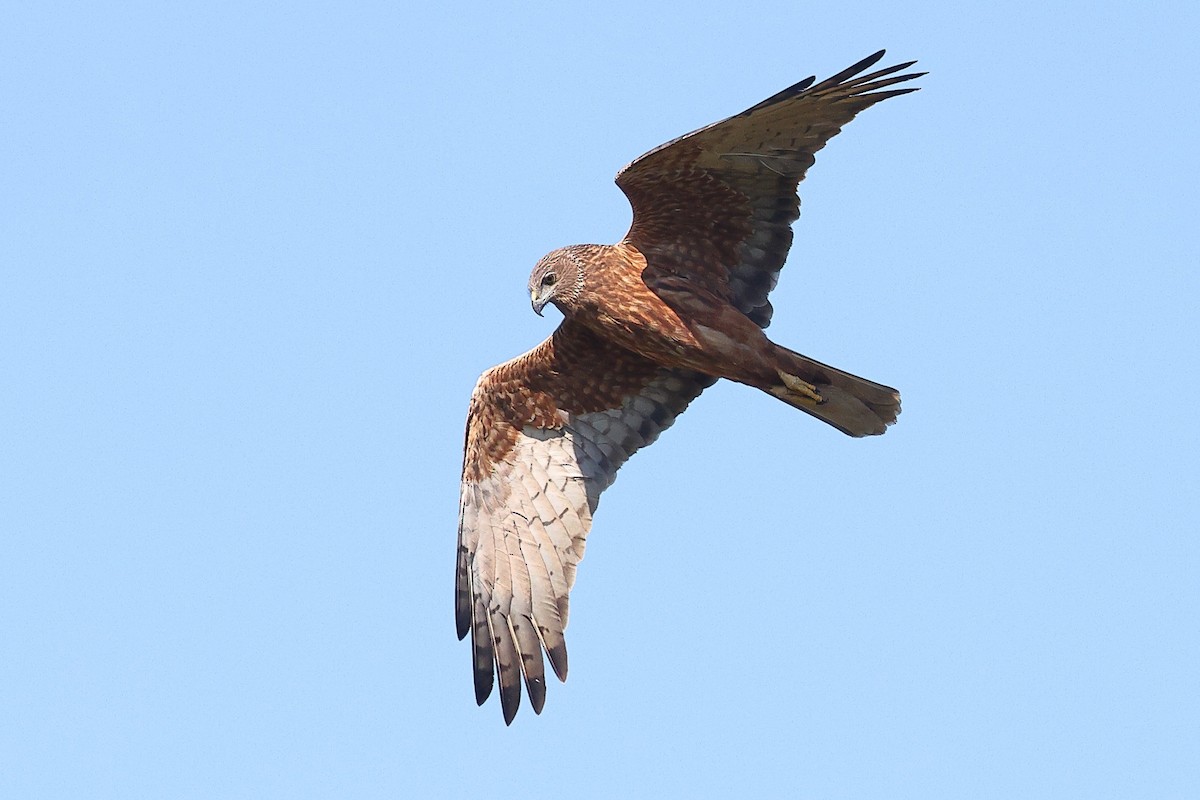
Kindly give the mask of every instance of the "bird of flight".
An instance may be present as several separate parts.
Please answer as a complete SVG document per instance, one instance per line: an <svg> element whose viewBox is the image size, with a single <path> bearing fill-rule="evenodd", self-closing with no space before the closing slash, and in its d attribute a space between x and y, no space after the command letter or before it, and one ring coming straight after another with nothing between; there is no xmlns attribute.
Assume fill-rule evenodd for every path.
<svg viewBox="0 0 1200 800"><path fill-rule="evenodd" d="M721 377L760 389L853 437L882 434L901 411L898 391L818 362L770 341L763 332L773 313L767 297L786 258L799 210L797 187L822 146L861 111L887 98L917 90L913 87L891 88L925 73L904 73L915 61L865 73L884 56L882 50L826 80L805 79L739 114L656 147L621 170L615 180L633 206L633 222L624 239L615 245L576 245L551 252L537 263L527 284L535 312L552 302L565 318L550 337L527 353L483 373L472 394L467 422L457 549L456 616L458 638L471 637L476 701L485 702L497 677L504 721L510 724L520 706L522 675L533 711L541 713L546 692L543 650L559 680L566 680L568 596L600 496L632 453L654 441L704 389Z"/></svg>

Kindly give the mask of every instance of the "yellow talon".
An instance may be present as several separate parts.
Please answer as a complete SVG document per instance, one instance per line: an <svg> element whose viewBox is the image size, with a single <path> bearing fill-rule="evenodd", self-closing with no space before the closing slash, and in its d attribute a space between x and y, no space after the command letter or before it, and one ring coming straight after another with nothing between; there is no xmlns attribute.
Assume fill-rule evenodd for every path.
<svg viewBox="0 0 1200 800"><path fill-rule="evenodd" d="M817 390L815 386L803 380L796 376L786 373L781 370L777 370L778 375L788 390L793 393L798 394L811 400L817 403L823 402L823 399Z"/></svg>

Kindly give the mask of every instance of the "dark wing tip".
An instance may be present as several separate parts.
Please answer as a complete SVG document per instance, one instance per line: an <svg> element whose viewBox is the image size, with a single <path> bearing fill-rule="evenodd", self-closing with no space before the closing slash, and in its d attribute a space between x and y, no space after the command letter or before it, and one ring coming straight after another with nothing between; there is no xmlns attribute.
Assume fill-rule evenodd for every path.
<svg viewBox="0 0 1200 800"><path fill-rule="evenodd" d="M474 683L475 697L477 705L482 706L490 696L493 688L494 677L493 670L492 653L490 648L484 653L477 653L474 671ZM486 664L482 661L487 658Z"/></svg>
<svg viewBox="0 0 1200 800"><path fill-rule="evenodd" d="M784 102L810 90L815 93L837 88L842 85L857 87L855 93L866 92L892 84L913 79L928 74L924 72L894 77L887 80L880 79L915 65L915 60L891 66L867 75L860 74L879 62L887 51L882 49L819 83L815 83L815 76L811 76L773 95L742 112L737 116L745 116Z"/></svg>
<svg viewBox="0 0 1200 800"><path fill-rule="evenodd" d="M870 93L866 96L877 102L885 99L919 91L921 87L908 87L906 88L886 91L874 92Z"/></svg>
<svg viewBox="0 0 1200 800"><path fill-rule="evenodd" d="M482 706L490 696L493 686L492 675L488 672L485 677L482 672L475 672L475 698L478 706Z"/></svg>
<svg viewBox="0 0 1200 800"><path fill-rule="evenodd" d="M819 90L825 88L837 85L869 68L882 59L886 52L886 49L881 49L838 73L824 80L814 88Z"/></svg>
<svg viewBox="0 0 1200 800"><path fill-rule="evenodd" d="M568 668L568 662L567 651L565 645L559 644L547 646L547 654L554 672L561 682L565 682L567 678Z"/></svg>
<svg viewBox="0 0 1200 800"><path fill-rule="evenodd" d="M480 603L476 610L476 614L471 621L471 634L474 688L477 705L482 705L489 697L493 688L495 656L490 637L485 608Z"/></svg>
<svg viewBox="0 0 1200 800"><path fill-rule="evenodd" d="M857 72L867 68L873 65L882 59L886 53L886 48L882 48L863 59L857 64L849 69Z"/></svg>
<svg viewBox="0 0 1200 800"><path fill-rule="evenodd" d="M544 706L546 695L546 683L543 677L535 677L527 680L526 685L531 706L535 713L540 715Z"/></svg>
<svg viewBox="0 0 1200 800"><path fill-rule="evenodd" d="M500 694L502 710L503 715L506 726L510 725L515 717L520 705L521 693L520 683L519 679L506 684L502 678L500 689Z"/></svg>
<svg viewBox="0 0 1200 800"><path fill-rule="evenodd" d="M881 50L818 84L812 89L813 93L837 89L841 87L854 89L856 94L875 88L880 84L894 83L919 77L919 74L899 76L886 81L878 80L910 67L917 63L915 60L894 65L866 74L860 74L877 63L885 51Z"/></svg>
<svg viewBox="0 0 1200 800"><path fill-rule="evenodd" d="M810 76L802 80L773 95L742 112L739 116L744 116L768 107L785 101L797 95L811 87L816 80L816 76Z"/></svg>
<svg viewBox="0 0 1200 800"><path fill-rule="evenodd" d="M493 686L493 674L490 668L487 671L477 668L474 673L474 681L475 697L477 705L482 706L490 696Z"/></svg>

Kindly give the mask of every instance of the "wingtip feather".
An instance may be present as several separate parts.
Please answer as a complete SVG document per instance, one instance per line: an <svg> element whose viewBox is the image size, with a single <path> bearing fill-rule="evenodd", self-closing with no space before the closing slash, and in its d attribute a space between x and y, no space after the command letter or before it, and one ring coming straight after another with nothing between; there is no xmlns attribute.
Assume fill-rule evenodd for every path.
<svg viewBox="0 0 1200 800"><path fill-rule="evenodd" d="M477 607L477 615L471 627L471 636L473 656L473 675L476 703L481 706L489 697L493 689L495 657L491 642L490 625L487 620L486 609L480 603Z"/></svg>
<svg viewBox="0 0 1200 800"><path fill-rule="evenodd" d="M519 708L522 694L522 679L520 661L520 654L517 647L515 633L512 627L511 620L497 613L498 617L492 626L496 649L496 660L501 706L506 725L511 723Z"/></svg>
<svg viewBox="0 0 1200 800"><path fill-rule="evenodd" d="M885 55L886 50L881 49L838 73L822 81L813 88L817 91L837 85L873 66Z"/></svg>
<svg viewBox="0 0 1200 800"><path fill-rule="evenodd" d="M560 682L566 682L568 671L568 656L565 644L560 644L546 647L547 654L554 672Z"/></svg>

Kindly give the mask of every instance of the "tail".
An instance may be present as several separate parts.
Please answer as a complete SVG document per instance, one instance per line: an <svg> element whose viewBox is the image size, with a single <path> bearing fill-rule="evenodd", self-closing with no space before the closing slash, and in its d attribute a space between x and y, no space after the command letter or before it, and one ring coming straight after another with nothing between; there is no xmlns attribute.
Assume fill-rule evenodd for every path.
<svg viewBox="0 0 1200 800"><path fill-rule="evenodd" d="M782 347L776 346L779 378L777 383L760 387L787 403L854 437L883 434L889 425L894 424L900 412L900 397L898 391L818 362Z"/></svg>

